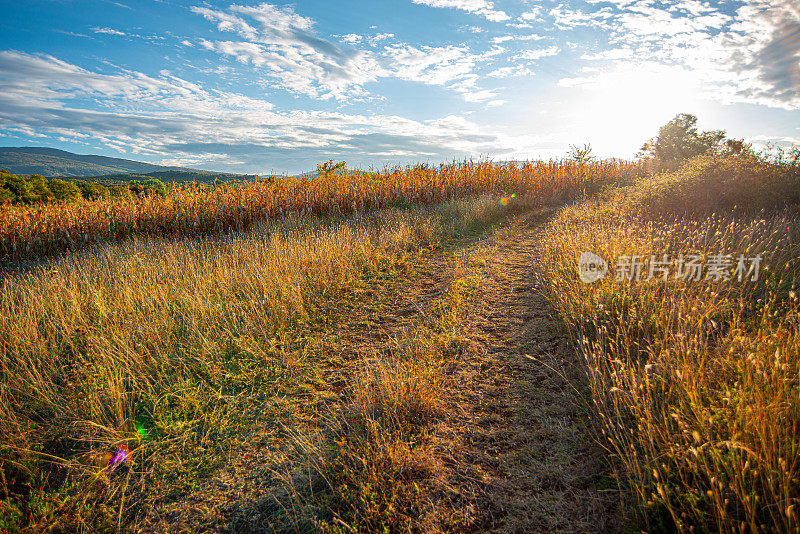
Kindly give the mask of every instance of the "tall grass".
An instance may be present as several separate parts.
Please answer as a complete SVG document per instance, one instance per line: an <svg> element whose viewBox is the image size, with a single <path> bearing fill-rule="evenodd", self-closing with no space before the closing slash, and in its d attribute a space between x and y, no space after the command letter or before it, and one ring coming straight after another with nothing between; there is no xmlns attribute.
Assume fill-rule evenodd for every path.
<svg viewBox="0 0 800 534"><path fill-rule="evenodd" d="M327 418L316 432L292 434L296 450L292 464L295 471L300 467L309 476L304 485L298 485L290 470L276 473L289 490L287 500L291 501L295 528L304 521L322 532L427 532L458 531L473 528L478 514L470 495L459 494L457 480L465 467L448 454L449 414L458 409L458 385L468 371L460 367L459 357L467 335L465 319L477 288L477 280L474 276L474 262L485 251L479 250L455 259L453 278L443 294L409 324L405 330L395 333L392 351L378 358L361 360L349 388L348 400Z"/></svg>
<svg viewBox="0 0 800 534"><path fill-rule="evenodd" d="M548 294L585 358L598 438L615 460L621 485L641 506L640 517L648 531L788 532L800 530L800 330L798 296L800 277L800 220L797 210L800 176L796 167L769 164L747 157L735 158L697 158L673 174L658 176L604 197L565 209L546 229L541 253ZM668 280L649 279L646 265L640 281L614 281L614 263L610 264L611 275L594 284L583 284L577 278L577 256L584 251L595 252L610 262L622 255L661 256L728 254L765 257L759 280L677 281L673 271Z"/></svg>
<svg viewBox="0 0 800 534"><path fill-rule="evenodd" d="M349 219L294 218L262 223L249 231L216 236L173 239L135 236L121 243L96 245L2 273L0 288L0 530L40 530L87 531L128 528L170 494L192 493L201 478L220 466L232 444L252 436L254 428L269 429L321 417L320 406L331 393L329 372L337 366L315 340L314 332L324 328L338 306L345 306L377 279L403 274L408 257L440 246L443 239L497 218L505 209L493 198L481 197L426 208L382 210ZM407 368L407 383L395 382L393 394L412 398L421 380L417 367ZM132 450L130 461L118 469L108 469L108 455L124 445ZM401 364L383 374L400 375ZM385 397L377 392L362 406Z"/></svg>
<svg viewBox="0 0 800 534"><path fill-rule="evenodd" d="M618 161L582 163L572 161L512 163L467 162L444 165L388 168L380 172L344 171L313 178L270 178L249 183L204 187L193 185L175 185L166 197L156 195L137 197L127 196L98 200L79 200L74 202L0 206L0 258L34 255L43 252L73 249L88 243L121 239L131 235L177 236L204 235L228 231L241 231L260 221L307 214L338 216L391 206L404 206L436 203L478 194L519 194L546 199L556 195L565 196L610 183L629 181L645 172L643 164Z"/></svg>
<svg viewBox="0 0 800 534"><path fill-rule="evenodd" d="M436 242L439 224L434 216L417 212L391 212L359 220L324 224L311 219L264 226L250 233L174 242L150 238L70 254L3 278L0 287L0 347L2 351L0 391L0 455L5 477L3 486L13 492L41 492L42 499L63 482L52 479L52 463L95 474L96 467L80 468L92 456L124 443L137 450L136 458L140 463L153 454L162 459L165 442L201 448L214 446L215 436L227 434L246 395L280 397L321 372L321 368L304 377L304 363L291 353L303 324L313 320L315 307L336 299L359 283L372 268L401 259L411 248ZM36 511L7 503L9 518L16 514L35 516Z"/></svg>

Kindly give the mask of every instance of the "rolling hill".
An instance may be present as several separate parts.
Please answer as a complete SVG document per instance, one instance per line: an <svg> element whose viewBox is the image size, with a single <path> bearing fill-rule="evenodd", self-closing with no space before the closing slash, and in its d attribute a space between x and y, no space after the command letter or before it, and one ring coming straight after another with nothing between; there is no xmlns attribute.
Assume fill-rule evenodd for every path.
<svg viewBox="0 0 800 534"><path fill-rule="evenodd" d="M82 155L56 149L43 147L0 147L0 169L9 170L12 174L23 175L38 174L47 177L54 177L80 179L98 183L109 184L121 183L136 180L158 179L165 182L191 182L212 183L216 180L229 181L254 180L255 175L234 174L158 165L131 160L94 155Z"/></svg>
<svg viewBox="0 0 800 534"><path fill-rule="evenodd" d="M143 174L162 171L207 172L187 168L164 166L124 159L93 155L82 155L56 149L43 147L0 147L0 168L7 170L14 174L38 174L48 177L84 177L104 175L133 174Z"/></svg>
<svg viewBox="0 0 800 534"><path fill-rule="evenodd" d="M224 182L240 182L257 179L256 175L235 174L227 173L219 173L187 169L185 170L161 170L144 173L124 173L83 176L64 177L65 179L80 180L108 185L117 185L134 180L145 181L152 179L156 179L163 182L184 183L196 182L200 183L211 184L218 180Z"/></svg>

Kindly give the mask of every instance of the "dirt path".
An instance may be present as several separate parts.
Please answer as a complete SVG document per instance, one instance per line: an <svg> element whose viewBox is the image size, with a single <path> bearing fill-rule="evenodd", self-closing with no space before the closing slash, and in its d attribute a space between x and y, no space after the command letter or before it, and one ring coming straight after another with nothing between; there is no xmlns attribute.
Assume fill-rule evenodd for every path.
<svg viewBox="0 0 800 534"><path fill-rule="evenodd" d="M523 219L512 226L481 278L480 290L470 314L470 328L476 348L473 355L483 368L466 396L465 415L458 426L465 429L460 435L466 454L482 467L485 475L483 495L479 507L484 513L479 530L507 532L612 532L616 530L616 493L598 488L615 486L607 477L597 449L590 441L579 409L579 394L572 386L581 383L580 361L563 340L547 303L539 289L536 266L537 225Z"/></svg>
<svg viewBox="0 0 800 534"><path fill-rule="evenodd" d="M462 472L454 477L462 505L472 505L473 531L524 532L613 532L618 529L616 483L609 478L598 447L590 440L580 408L580 392L574 388L583 380L578 356L569 350L538 284L536 265L536 247L541 220L540 214L528 214L509 224L495 235L423 266L413 283L376 317L367 337L354 333L353 353L375 357L390 349L397 332L410 326L418 313L425 313L456 276L465 274L464 265L474 264L474 258L487 260L482 267L467 269L466 275L478 277L477 291L470 304L464 327L469 342L459 356L463 361L460 409L446 426L451 434L444 437L449 446L443 454L450 457L452 469Z"/></svg>
<svg viewBox="0 0 800 534"><path fill-rule="evenodd" d="M466 275L478 281L462 329L466 342L457 352L458 408L438 430L439 453L449 472L447 501L464 519L456 531L479 532L612 532L616 530L616 493L597 488L612 486L596 450L592 447L579 412L578 394L572 386L580 382L580 364L564 345L536 280L536 243L541 217L531 214L506 224L492 235L461 248L427 255L402 277L385 280L369 290L370 297L349 302L317 340L326 362L323 374L331 392L338 394L345 389L355 365L391 352L405 332L413 328L458 277ZM228 464L210 477L196 492L165 507L152 525L156 531L168 524L175 530L255 532L269 532L278 527L266 518L275 511L276 486L266 466L274 465L281 438L273 429L257 429L231 452ZM336 399L302 415L307 423L336 408Z"/></svg>

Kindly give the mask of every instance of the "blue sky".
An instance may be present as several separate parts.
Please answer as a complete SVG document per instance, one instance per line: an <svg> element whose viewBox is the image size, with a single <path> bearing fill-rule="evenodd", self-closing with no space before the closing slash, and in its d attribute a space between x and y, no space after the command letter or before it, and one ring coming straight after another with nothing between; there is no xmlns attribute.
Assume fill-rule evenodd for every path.
<svg viewBox="0 0 800 534"><path fill-rule="evenodd" d="M94 153L166 164L257 174L305 171L330 158L362 167L421 161L430 162L485 156L497 160L559 157L573 144L591 143L597 156L632 158L642 143L679 111L698 115L702 129L724 129L755 144L800 145L800 4L795 0L472 0L300 1L294 2L154 0L0 0L0 146L50 146L80 153Z"/></svg>

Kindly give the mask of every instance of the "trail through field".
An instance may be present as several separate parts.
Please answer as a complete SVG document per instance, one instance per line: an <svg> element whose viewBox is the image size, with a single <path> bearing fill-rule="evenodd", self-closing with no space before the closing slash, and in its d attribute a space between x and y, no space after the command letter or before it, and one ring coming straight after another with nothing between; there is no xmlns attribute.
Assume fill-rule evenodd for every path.
<svg viewBox="0 0 800 534"><path fill-rule="evenodd" d="M424 314L459 274L478 278L477 289L470 301L464 327L466 340L460 354L460 409L448 422L443 437L448 449L441 451L454 471L455 492L461 496L452 505L468 507L461 512L471 531L518 532L615 532L618 500L615 483L609 478L598 446L591 441L580 406L581 363L558 331L556 320L538 285L536 247L541 220L540 215L532 213L512 221L494 236L455 251L449 260L438 258L423 265L414 284L388 308L394 312L376 316L369 331L346 337L359 341L349 348L354 353L379 358L381 353L390 350L398 331L409 327L416 314ZM485 259L486 264L474 269L474 258Z"/></svg>
<svg viewBox="0 0 800 534"><path fill-rule="evenodd" d="M600 486L610 486L598 447L592 443L580 411L578 386L581 382L580 362L559 334L555 319L539 288L536 248L538 227L524 218L512 225L505 241L500 243L488 269L484 271L469 319L475 345L472 356L480 363L482 370L466 396L465 413L457 426L467 456L484 471L483 491L478 500L483 519L478 529L505 532L611 532L615 530L617 497L613 491L601 491Z"/></svg>
<svg viewBox="0 0 800 534"><path fill-rule="evenodd" d="M336 396L346 390L356 367L390 354L451 289L455 280L466 277L476 282L465 311L459 345L453 348L452 378L457 382L456 408L433 431L436 436L436 453L447 471L446 494L435 497L438 509L451 516L445 529L463 532L611 532L616 530L617 498L596 445L592 444L580 407L580 363L563 341L550 310L538 287L535 246L542 216L530 214L506 223L491 235L453 249L432 253L415 263L406 276L386 281L369 291L370 297L337 304L336 319L319 334L326 369L323 374L334 399L318 409L311 407L301 419L311 426L320 415L337 407ZM184 529L213 531L230 527L234 532L267 532L283 528L269 518L275 514L278 488L263 467L277 462L272 451L282 446L280 433L258 428L230 453L228 465L216 472L193 495L174 500L152 526L180 523ZM435 517L422 523L421 530L438 530Z"/></svg>

